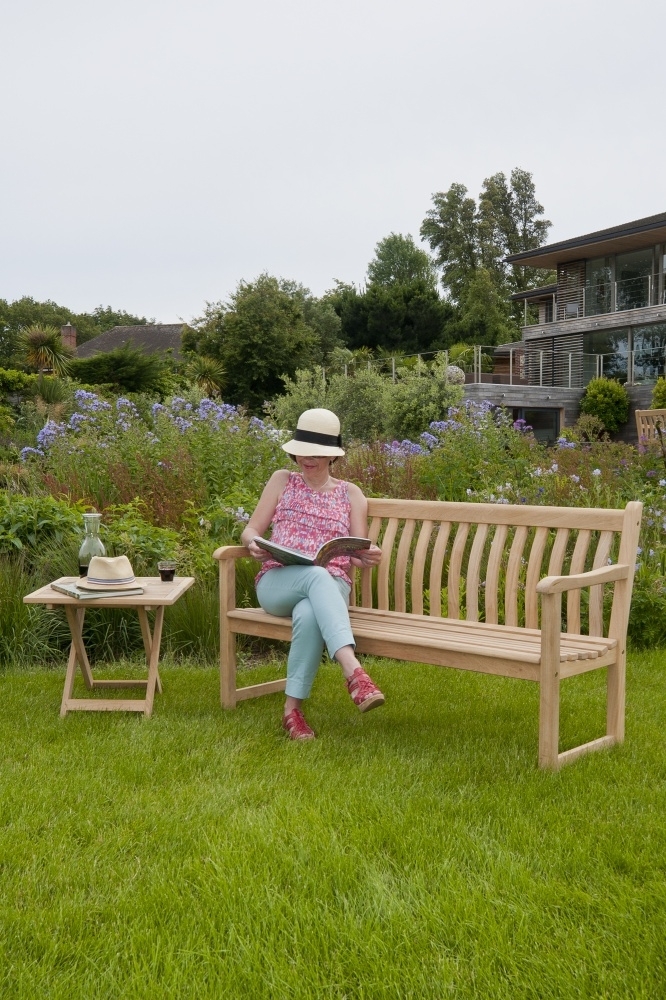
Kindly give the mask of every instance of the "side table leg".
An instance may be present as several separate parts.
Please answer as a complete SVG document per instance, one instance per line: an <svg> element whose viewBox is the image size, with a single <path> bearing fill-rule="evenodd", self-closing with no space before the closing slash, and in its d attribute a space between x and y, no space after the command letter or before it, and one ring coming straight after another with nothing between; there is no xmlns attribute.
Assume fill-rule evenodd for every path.
<svg viewBox="0 0 666 1000"><path fill-rule="evenodd" d="M141 628L148 670L150 670L150 666L154 636L151 636L150 627L145 607L138 607L137 611ZM162 693L162 689L161 680L157 669L156 686L157 693ZM159 642L158 644L158 655L159 653ZM164 610L162 607L162 615Z"/></svg>
<svg viewBox="0 0 666 1000"><path fill-rule="evenodd" d="M157 685L161 693L161 683L159 679L158 667L164 612L164 606L157 606L155 617L149 659L148 679L146 693L146 703L144 712L145 716L150 716L152 712L155 690ZM139 609L140 613L146 614L144 609Z"/></svg>
<svg viewBox="0 0 666 1000"><path fill-rule="evenodd" d="M90 666L83 644L82 631L85 614L85 608L68 605L64 608L72 636L60 712L60 716L64 717L67 712L67 702L72 698L77 662L80 664L86 686L90 691L93 687L94 683Z"/></svg>

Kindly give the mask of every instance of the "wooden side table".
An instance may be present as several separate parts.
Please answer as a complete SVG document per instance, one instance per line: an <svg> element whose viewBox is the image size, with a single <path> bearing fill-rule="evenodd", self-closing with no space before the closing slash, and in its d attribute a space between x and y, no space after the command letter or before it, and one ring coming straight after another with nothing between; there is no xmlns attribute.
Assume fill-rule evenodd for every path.
<svg viewBox="0 0 666 1000"><path fill-rule="evenodd" d="M78 600L53 590L50 584L24 597L25 604L44 604L52 608L58 606L64 606L72 638L60 713L63 717L70 711L118 711L141 712L146 716L151 716L155 691L162 691L158 668L164 611L165 607L174 604L196 581L190 577L177 577L169 584L151 576L150 578L137 578L136 583L144 589L143 594L121 597ZM86 607L135 608L139 618L148 668L148 679L128 679L94 680L84 644L82 634ZM135 699L72 698L77 663L80 668L88 690L132 688L144 688L144 697ZM147 615L148 610L156 610L152 635ZM73 584L79 580L75 577L65 577L53 582Z"/></svg>

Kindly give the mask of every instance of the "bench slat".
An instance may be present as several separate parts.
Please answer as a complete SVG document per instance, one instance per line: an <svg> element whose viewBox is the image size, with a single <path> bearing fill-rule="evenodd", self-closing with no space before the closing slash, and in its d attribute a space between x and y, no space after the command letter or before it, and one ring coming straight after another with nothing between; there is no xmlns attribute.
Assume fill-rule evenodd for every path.
<svg viewBox="0 0 666 1000"><path fill-rule="evenodd" d="M499 585L501 564L508 533L508 525L498 525L495 530L489 556L486 577L485 600L485 620L489 623L497 623L499 607Z"/></svg>
<svg viewBox="0 0 666 1000"><path fill-rule="evenodd" d="M411 609L414 614L423 614L423 589L425 562L432 532L433 523L430 519L422 522L415 551L412 569L410 594L411 598Z"/></svg>
<svg viewBox="0 0 666 1000"><path fill-rule="evenodd" d="M603 585L589 588L589 635L603 636ZM601 531L592 568L596 569L607 565L613 540L613 533L609 531Z"/></svg>
<svg viewBox="0 0 666 1000"><path fill-rule="evenodd" d="M543 526L551 528L566 527L572 529L588 528L599 530L621 531L624 523L624 509L574 508L530 505L508 505L460 502L405 500L374 498L368 498L369 516L387 518L403 518L407 516L416 520L432 519L441 521L535 526Z"/></svg>
<svg viewBox="0 0 666 1000"><path fill-rule="evenodd" d="M481 524L477 526L468 564L468 569L466 585L466 620L473 621L478 621L478 599L482 559L488 532L488 524Z"/></svg>
<svg viewBox="0 0 666 1000"><path fill-rule="evenodd" d="M572 576L584 572L587 554L592 534L591 529L580 529L574 548L569 571ZM580 632L580 600L581 590L573 589L567 592L567 629L571 632Z"/></svg>
<svg viewBox="0 0 666 1000"><path fill-rule="evenodd" d="M443 566L451 528L450 522L442 522L439 526L431 560L431 566L429 586L430 604L430 615L434 617L442 617L441 597Z"/></svg>
<svg viewBox="0 0 666 1000"><path fill-rule="evenodd" d="M528 526L521 525L516 529L510 550L507 566L505 586L505 625L518 626L518 587L520 579L520 572L523 554L528 534Z"/></svg>
<svg viewBox="0 0 666 1000"><path fill-rule="evenodd" d="M460 611L460 587L462 560L470 527L470 523L459 523L458 528L452 548L449 564L447 592L448 590L448 618L458 618Z"/></svg>
<svg viewBox="0 0 666 1000"><path fill-rule="evenodd" d="M377 578L378 608L382 610L388 610L389 606L389 590L390 574L393 551L398 525L398 518L394 517L389 520L382 541L382 560L379 566Z"/></svg>
<svg viewBox="0 0 666 1000"><path fill-rule="evenodd" d="M412 540L416 524L415 520L407 519L404 525L399 544L394 574L394 603L396 611L406 611L406 587L407 569Z"/></svg>
<svg viewBox="0 0 666 1000"><path fill-rule="evenodd" d="M542 568L543 558L548 537L548 527L540 526L536 528L529 559L525 584L525 625L529 628L538 628L538 596L536 590L536 586L542 575Z"/></svg>

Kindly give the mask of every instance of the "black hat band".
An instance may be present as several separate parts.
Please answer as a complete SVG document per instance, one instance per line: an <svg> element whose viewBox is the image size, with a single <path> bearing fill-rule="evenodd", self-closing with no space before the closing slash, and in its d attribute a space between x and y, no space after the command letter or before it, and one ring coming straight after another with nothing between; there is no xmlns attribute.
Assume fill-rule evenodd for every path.
<svg viewBox="0 0 666 1000"><path fill-rule="evenodd" d="M294 434L293 439L298 441L332 447L342 448L342 444L341 435L332 435L309 431L305 430L297 429Z"/></svg>

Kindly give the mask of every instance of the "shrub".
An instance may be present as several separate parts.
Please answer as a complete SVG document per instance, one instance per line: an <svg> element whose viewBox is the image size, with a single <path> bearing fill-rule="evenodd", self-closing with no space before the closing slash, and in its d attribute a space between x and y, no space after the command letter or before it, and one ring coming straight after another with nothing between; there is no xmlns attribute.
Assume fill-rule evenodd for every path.
<svg viewBox="0 0 666 1000"><path fill-rule="evenodd" d="M666 408L666 378L662 376L657 381L653 389L651 404L652 408L659 409Z"/></svg>
<svg viewBox="0 0 666 1000"><path fill-rule="evenodd" d="M630 400L626 388L613 379L598 378L591 380L588 384L581 403L581 413L594 415L602 421L605 429L612 433L616 433L623 424L628 421Z"/></svg>
<svg viewBox="0 0 666 1000"><path fill-rule="evenodd" d="M71 373L77 380L94 385L103 384L111 384L130 392L140 392L159 390L164 366L162 359L158 354L147 354L133 347L128 343L110 352L101 352L89 358L79 358L72 361L70 367Z"/></svg>
<svg viewBox="0 0 666 1000"><path fill-rule="evenodd" d="M37 376L33 374L27 374L17 370L0 368L0 393L9 394L7 393L17 394L30 392L37 380Z"/></svg>
<svg viewBox="0 0 666 1000"><path fill-rule="evenodd" d="M388 411L388 428L391 435L400 439L407 437L417 437L428 428L431 423L445 418L450 407L458 405L462 399L464 390L461 385L452 384L449 380L447 368L443 354L438 356L432 367L421 364L414 369L399 369L399 374L396 382L386 394L386 404Z"/></svg>

